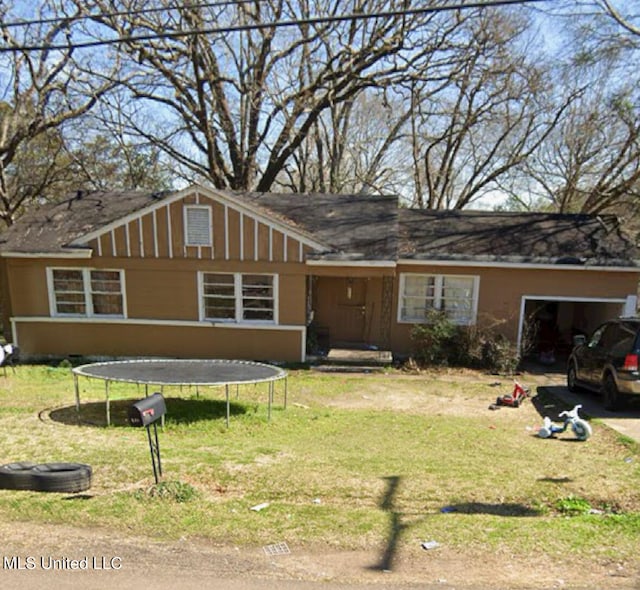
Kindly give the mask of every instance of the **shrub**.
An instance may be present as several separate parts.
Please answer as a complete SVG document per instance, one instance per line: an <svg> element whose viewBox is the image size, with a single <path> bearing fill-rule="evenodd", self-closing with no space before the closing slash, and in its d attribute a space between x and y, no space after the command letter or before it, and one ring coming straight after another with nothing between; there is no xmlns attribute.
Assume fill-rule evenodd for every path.
<svg viewBox="0 0 640 590"><path fill-rule="evenodd" d="M454 366L485 369L492 372L511 374L516 370L520 360L515 346L504 336L491 330L482 330L476 326L458 326L452 323L442 311L430 310L424 324L415 325L412 330L413 356L415 362L422 366Z"/></svg>
<svg viewBox="0 0 640 590"><path fill-rule="evenodd" d="M504 374L513 374L516 370L520 360L515 346L504 336L500 334L495 334L485 339L482 349L482 363L483 367L491 371Z"/></svg>
<svg viewBox="0 0 640 590"><path fill-rule="evenodd" d="M418 364L429 366L447 365L451 362L458 329L446 316L443 312L436 310L428 310L425 323L415 325L412 330L411 337L413 342L415 359Z"/></svg>

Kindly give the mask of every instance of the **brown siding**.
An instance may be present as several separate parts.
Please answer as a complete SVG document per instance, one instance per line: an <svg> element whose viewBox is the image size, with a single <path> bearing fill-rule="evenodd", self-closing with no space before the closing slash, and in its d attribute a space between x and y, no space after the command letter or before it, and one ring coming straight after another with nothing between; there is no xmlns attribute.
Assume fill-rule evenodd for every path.
<svg viewBox="0 0 640 590"><path fill-rule="evenodd" d="M228 244L228 259L235 260L240 260L240 216L238 212L231 209L227 208L226 212L227 216L227 220L228 234L227 238Z"/></svg>
<svg viewBox="0 0 640 590"><path fill-rule="evenodd" d="M49 316L49 307L45 266L28 259L14 259L7 261L7 271L9 279L9 294L12 305L11 316ZM65 261L58 261L58 266L72 267L76 265Z"/></svg>
<svg viewBox="0 0 640 590"><path fill-rule="evenodd" d="M395 267L376 266L357 266L352 267L346 266L338 266L334 267L326 265L314 265L309 268L310 275L324 277L360 277L365 278L369 277L396 276L396 271Z"/></svg>
<svg viewBox="0 0 640 590"><path fill-rule="evenodd" d="M279 317L280 323L290 325L301 325L306 323L306 276L303 274L281 274L279 280L279 299L280 303L279 312Z"/></svg>
<svg viewBox="0 0 640 590"><path fill-rule="evenodd" d="M152 268L146 269L126 270L126 286L128 306L128 317L133 318L158 319L165 320L198 320L198 312L197 277L194 271L167 270L160 268Z"/></svg>
<svg viewBox="0 0 640 590"><path fill-rule="evenodd" d="M183 343L189 341L182 356L238 358L288 360L299 361L306 317L305 294L306 277L304 264L270 264L261 262L205 261L199 260L118 259L104 258L91 260L37 259L12 259L4 261L10 280L9 300L15 302L10 314L15 317L46 317L50 316L45 268L76 267L124 269L128 320L118 320L112 324L88 320L38 323L18 322L18 343L28 355L60 354L107 355L113 356L172 354L177 345L156 343L155 339L164 338L164 334ZM272 273L279 276L279 324L298 326L299 330L281 329L277 326L255 329L248 326L233 328L205 323L200 327L172 327L135 324L135 320L196 322L199 318L199 299L197 279L198 271ZM65 338L60 338L60 329L65 331ZM122 351L115 352L119 345Z"/></svg>
<svg viewBox="0 0 640 590"><path fill-rule="evenodd" d="M629 272L572 270L564 268L554 269L537 269L437 267L411 265L398 268L394 289L392 336L392 346L394 351L408 353L412 349L410 336L412 325L397 322L399 279L400 273L416 273L478 276L480 280L478 304L478 326L492 326L515 342L517 337L522 296L557 297L596 298L623 298L637 292L638 274Z"/></svg>
<svg viewBox="0 0 640 590"><path fill-rule="evenodd" d="M132 257L139 258L143 257L142 239L142 234L140 225L136 219L128 224L129 242L130 254Z"/></svg>
<svg viewBox="0 0 640 590"><path fill-rule="evenodd" d="M48 322L38 323L24 322L19 327L21 353L28 357L47 356L66 356L70 355L120 357L152 356L186 358L216 358L269 361L274 360L293 362L301 360L301 349L304 332L296 330L258 330L216 327L162 326ZM59 338L62 331L66 337Z"/></svg>
<svg viewBox="0 0 640 590"><path fill-rule="evenodd" d="M164 207L157 210L155 214L156 228L157 232L156 235L159 258L168 258L170 254L169 243L169 235L170 237L168 214L168 207Z"/></svg>
<svg viewBox="0 0 640 590"><path fill-rule="evenodd" d="M269 227L262 223L259 223L259 260L269 260L269 242L270 234Z"/></svg>
<svg viewBox="0 0 640 590"><path fill-rule="evenodd" d="M290 262L295 262L300 261L300 255L299 257L300 249L300 242L297 240L288 237L287 242L287 249L286 247L287 261Z"/></svg>
<svg viewBox="0 0 640 590"><path fill-rule="evenodd" d="M199 271L230 273L236 272L253 273L271 273L279 276L279 319L281 324L294 325L304 325L306 321L305 292L306 277L304 265L267 264L259 262L248 261L240 264L232 261L162 261L148 260L144 262L126 261L125 274L128 308L128 314L130 318L187 320L194 321L199 319L199 302L197 278Z"/></svg>
<svg viewBox="0 0 640 590"><path fill-rule="evenodd" d="M11 326L9 320L12 314L12 306L10 292L7 277L7 263L6 259L0 258L0 320L1 324L0 326L2 333L7 341L12 341L11 330Z"/></svg>
<svg viewBox="0 0 640 590"><path fill-rule="evenodd" d="M201 196L198 203L194 194L130 220L124 225L112 229L90 243L94 250L94 255L106 258L168 258L210 260L232 260L236 261L255 260L266 262L301 262L300 251L300 241L273 227L259 221L250 214L242 212L215 200ZM213 246L187 247L184 242L184 206L193 204L210 207L212 218L212 235Z"/></svg>
<svg viewBox="0 0 640 590"><path fill-rule="evenodd" d="M169 215L171 222L172 246L172 255L175 257L182 257L184 254L184 232L183 217L182 213L183 209L183 202L179 201L173 203L168 207Z"/></svg>
<svg viewBox="0 0 640 590"><path fill-rule="evenodd" d="M255 229L257 221L252 218L246 216L244 217L243 248L243 253L242 260L255 260Z"/></svg>
<svg viewBox="0 0 640 590"><path fill-rule="evenodd" d="M271 234L272 246L272 259L277 262L284 261L284 237L282 233L272 230Z"/></svg>

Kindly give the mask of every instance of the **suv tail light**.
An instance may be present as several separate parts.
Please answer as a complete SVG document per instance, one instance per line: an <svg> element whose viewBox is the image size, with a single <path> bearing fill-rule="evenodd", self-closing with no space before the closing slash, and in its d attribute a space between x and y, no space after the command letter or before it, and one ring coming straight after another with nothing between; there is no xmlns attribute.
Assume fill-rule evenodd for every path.
<svg viewBox="0 0 640 590"><path fill-rule="evenodd" d="M639 359L639 354L627 354L624 361L623 370L631 371L634 372L638 371Z"/></svg>

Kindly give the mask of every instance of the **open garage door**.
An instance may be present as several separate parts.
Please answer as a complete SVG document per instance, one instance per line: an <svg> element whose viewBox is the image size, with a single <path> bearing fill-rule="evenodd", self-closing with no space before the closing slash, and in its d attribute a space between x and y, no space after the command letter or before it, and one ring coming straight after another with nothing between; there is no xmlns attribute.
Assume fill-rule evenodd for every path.
<svg viewBox="0 0 640 590"><path fill-rule="evenodd" d="M621 316L636 315L637 297L631 296L624 298L581 298L524 296L522 299L518 335L518 348L525 357L535 358L545 364L552 364L557 361L566 359L573 346L573 338L577 335L589 335L604 321Z"/></svg>

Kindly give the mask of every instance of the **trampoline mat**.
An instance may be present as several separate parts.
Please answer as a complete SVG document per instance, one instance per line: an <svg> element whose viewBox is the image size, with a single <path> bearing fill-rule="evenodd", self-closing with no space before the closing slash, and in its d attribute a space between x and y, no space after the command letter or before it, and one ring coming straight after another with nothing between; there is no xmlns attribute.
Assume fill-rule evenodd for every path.
<svg viewBox="0 0 640 590"><path fill-rule="evenodd" d="M72 369L75 374L106 380L159 385L219 385L253 383L278 380L286 377L286 372L279 368L271 365L247 361L221 360L154 360L115 361L88 364Z"/></svg>

